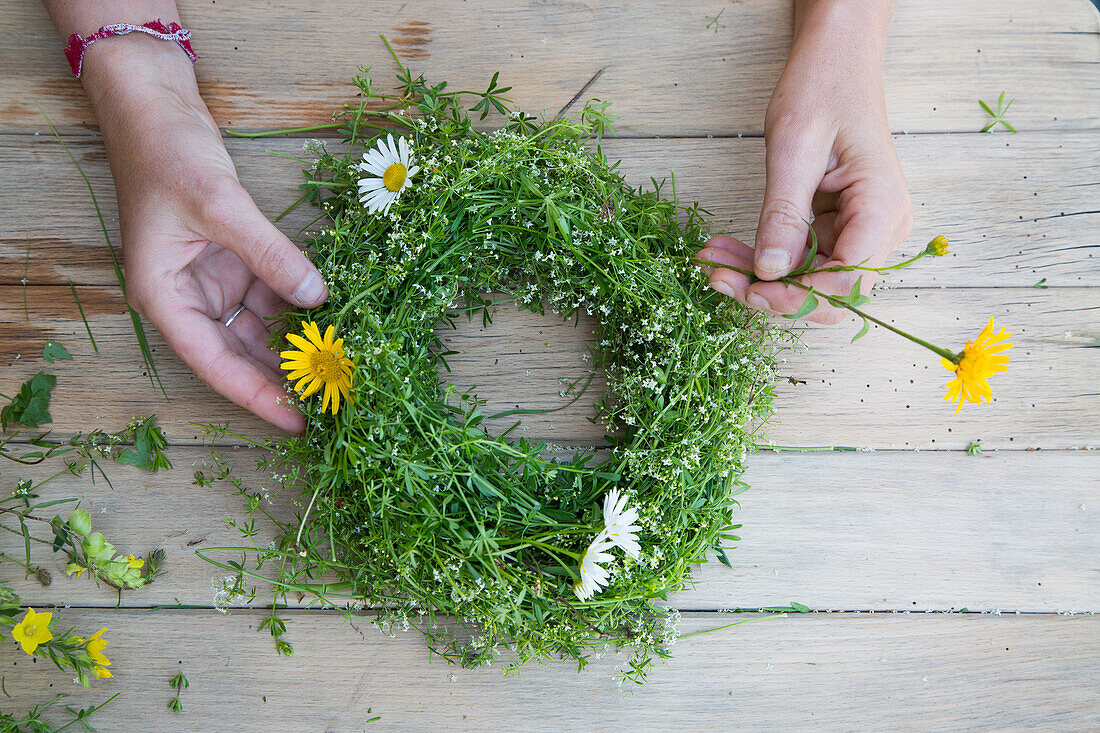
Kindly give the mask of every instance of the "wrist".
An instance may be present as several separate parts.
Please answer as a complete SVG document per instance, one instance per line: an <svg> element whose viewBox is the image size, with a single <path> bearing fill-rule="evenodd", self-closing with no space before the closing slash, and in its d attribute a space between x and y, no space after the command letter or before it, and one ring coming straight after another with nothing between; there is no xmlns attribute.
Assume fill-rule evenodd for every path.
<svg viewBox="0 0 1100 733"><path fill-rule="evenodd" d="M191 61L178 45L135 33L121 37L105 39L90 46L85 53L82 81L105 138L136 133L149 124L174 111L184 111L210 118L199 93Z"/></svg>
<svg viewBox="0 0 1100 733"><path fill-rule="evenodd" d="M868 61L880 66L886 37L896 4L896 0L797 0L795 12L794 50L832 49L835 53L842 53L852 62Z"/></svg>

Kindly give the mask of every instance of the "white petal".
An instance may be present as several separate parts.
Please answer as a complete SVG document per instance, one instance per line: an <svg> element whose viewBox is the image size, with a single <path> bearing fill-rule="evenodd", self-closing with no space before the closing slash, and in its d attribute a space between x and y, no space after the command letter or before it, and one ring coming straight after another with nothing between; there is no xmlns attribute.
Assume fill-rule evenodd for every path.
<svg viewBox="0 0 1100 733"><path fill-rule="evenodd" d="M367 194L366 199L366 203L373 204L377 202L382 202L378 205L383 205L393 200L393 194L386 189L380 189Z"/></svg>
<svg viewBox="0 0 1100 733"><path fill-rule="evenodd" d="M383 176L387 166L383 164L368 163L364 163L359 165L361 170L375 176L379 177Z"/></svg>
<svg viewBox="0 0 1100 733"><path fill-rule="evenodd" d="M371 169L378 168L384 169L387 164L387 158L385 154L382 150L372 149L364 154L363 165L370 167Z"/></svg>
<svg viewBox="0 0 1100 733"><path fill-rule="evenodd" d="M384 188L384 181L380 178L373 177L371 178L364 178L359 181L359 189L361 193L366 192L372 192Z"/></svg>
<svg viewBox="0 0 1100 733"><path fill-rule="evenodd" d="M421 168L414 166L407 169L407 179L411 179Z"/></svg>
<svg viewBox="0 0 1100 733"><path fill-rule="evenodd" d="M405 137L400 137L398 144L400 158L403 165L407 168L409 167L409 148Z"/></svg>

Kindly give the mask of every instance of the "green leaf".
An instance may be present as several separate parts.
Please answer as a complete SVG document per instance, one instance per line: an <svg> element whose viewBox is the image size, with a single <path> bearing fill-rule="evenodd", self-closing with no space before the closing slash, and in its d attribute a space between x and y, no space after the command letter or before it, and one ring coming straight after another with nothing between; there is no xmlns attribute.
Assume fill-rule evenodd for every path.
<svg viewBox="0 0 1100 733"><path fill-rule="evenodd" d="M56 383L56 376L40 372L23 384L11 403L0 410L0 428L6 431L9 424L16 423L32 428L52 422L52 417L48 411L51 393Z"/></svg>
<svg viewBox="0 0 1100 733"><path fill-rule="evenodd" d="M869 330L869 321L864 317L862 326L859 332L851 339L851 343L853 343L867 334Z"/></svg>
<svg viewBox="0 0 1100 733"><path fill-rule="evenodd" d="M134 437L134 447L123 450L116 459L118 463L131 465L150 472L156 472L162 469L170 469L172 465L169 459L162 452L167 446L167 440L162 430L156 423L157 417L154 415L138 421L133 425Z"/></svg>
<svg viewBox="0 0 1100 733"><path fill-rule="evenodd" d="M996 118L997 116L987 104L984 101L980 100L979 101L980 106L992 117Z"/></svg>
<svg viewBox="0 0 1100 733"><path fill-rule="evenodd" d="M802 220L809 226L810 249L802 264L796 269L790 272L787 276L794 276L809 271L813 265L814 259L818 251L818 242L815 230L814 230L810 221Z"/></svg>
<svg viewBox="0 0 1100 733"><path fill-rule="evenodd" d="M869 297L862 294L861 290L862 286L862 275L860 275L855 282L847 299L848 304L854 307L858 307L870 301Z"/></svg>
<svg viewBox="0 0 1100 733"><path fill-rule="evenodd" d="M812 292L807 294L807 296L798 312L794 314L784 314L783 318L794 319L802 318L813 312L818 306L818 301L815 295Z"/></svg>
<svg viewBox="0 0 1100 733"><path fill-rule="evenodd" d="M54 363L55 359L66 360L72 360L72 356L64 346L54 340L48 340L44 348L43 355L43 359L50 363Z"/></svg>
<svg viewBox="0 0 1100 733"><path fill-rule="evenodd" d="M1045 277L1033 285L1034 288L1041 289L1046 289L1050 287L1045 284L1047 280Z"/></svg>

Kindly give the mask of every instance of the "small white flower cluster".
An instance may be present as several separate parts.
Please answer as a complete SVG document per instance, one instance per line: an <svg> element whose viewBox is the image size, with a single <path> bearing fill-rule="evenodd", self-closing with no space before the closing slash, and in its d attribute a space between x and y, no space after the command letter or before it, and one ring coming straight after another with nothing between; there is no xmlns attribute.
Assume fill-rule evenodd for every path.
<svg viewBox="0 0 1100 733"><path fill-rule="evenodd" d="M240 605L249 598L241 586L239 577L233 575L219 576L215 575L211 579L211 586L213 593L213 608L222 614L227 613L227 609L232 606Z"/></svg>
<svg viewBox="0 0 1100 733"><path fill-rule="evenodd" d="M621 495L618 489L612 489L605 497L603 506L604 528L597 534L583 554L579 568L580 579L574 586L574 592L581 601L589 599L597 590L607 586L611 573L603 566L615 558L607 551L617 546L633 559L639 559L640 547L637 537L639 526L635 523L638 517L637 508L627 507L627 497Z"/></svg>

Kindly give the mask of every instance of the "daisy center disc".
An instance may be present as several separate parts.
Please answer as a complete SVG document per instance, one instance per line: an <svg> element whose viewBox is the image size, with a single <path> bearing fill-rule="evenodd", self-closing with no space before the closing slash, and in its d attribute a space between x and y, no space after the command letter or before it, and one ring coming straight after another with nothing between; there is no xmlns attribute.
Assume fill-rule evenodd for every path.
<svg viewBox="0 0 1100 733"><path fill-rule="evenodd" d="M340 360L335 354L329 351L315 351L310 356L310 368L317 377L326 382L333 381L339 376Z"/></svg>
<svg viewBox="0 0 1100 733"><path fill-rule="evenodd" d="M386 168L383 174L382 179L384 185L387 190L395 193L401 190L406 180L407 174L407 169L402 163L393 163Z"/></svg>

